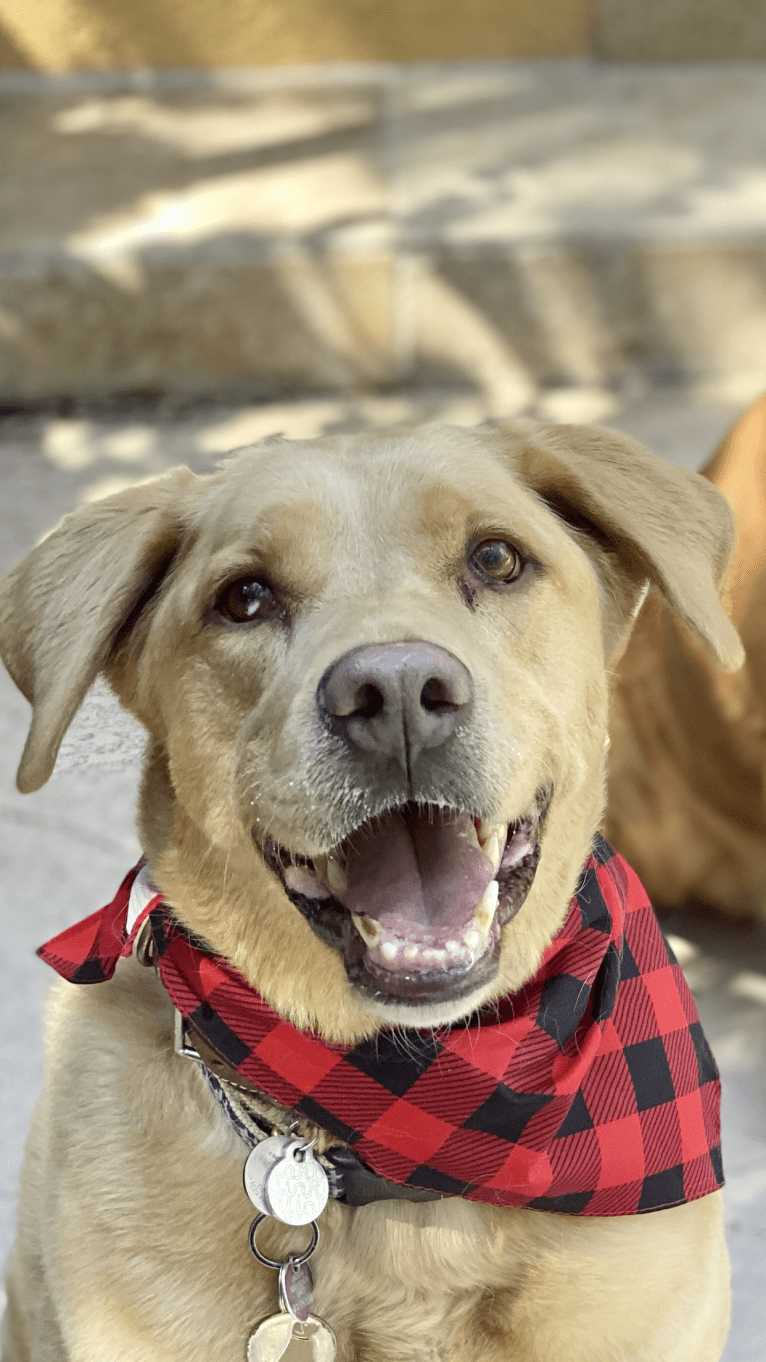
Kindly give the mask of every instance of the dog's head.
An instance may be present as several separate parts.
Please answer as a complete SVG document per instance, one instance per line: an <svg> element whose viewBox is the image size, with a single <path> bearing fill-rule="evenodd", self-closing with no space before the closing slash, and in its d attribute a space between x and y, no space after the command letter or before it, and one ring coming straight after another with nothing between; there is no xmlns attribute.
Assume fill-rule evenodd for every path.
<svg viewBox="0 0 766 1362"><path fill-rule="evenodd" d="M450 428L294 442L273 440L231 456L216 473L197 479L185 468L75 512L3 581L0 602L0 643L9 671L34 706L31 730L19 771L20 789L35 790L49 777L63 735L93 678L101 671L150 735L141 811L142 834L155 878L179 917L240 969L279 1012L331 1039L352 1041L390 1021L420 1026L452 1021L528 979L562 920L602 812L609 678L650 583L727 668L740 665L742 649L717 597L731 549L732 525L727 503L702 479L667 465L613 431L521 423L474 433Z"/></svg>

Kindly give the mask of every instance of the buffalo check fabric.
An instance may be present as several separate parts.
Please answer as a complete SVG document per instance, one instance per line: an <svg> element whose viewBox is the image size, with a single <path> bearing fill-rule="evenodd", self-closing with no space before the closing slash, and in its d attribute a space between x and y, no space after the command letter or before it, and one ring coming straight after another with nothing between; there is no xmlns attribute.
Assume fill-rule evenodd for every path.
<svg viewBox="0 0 766 1362"><path fill-rule="evenodd" d="M538 973L522 989L450 1028L432 1031L386 1031L354 1047L331 1045L281 1019L239 973L185 930L157 891L147 893L148 872L141 865L129 873L112 903L41 947L39 954L71 983L96 983L110 978L120 957L130 954L136 933L148 915L161 979L175 1005L227 1064L271 1097L348 1143L376 1173L394 1182L502 1206L520 1206L579 1215L616 1216L649 1212L700 1198L722 1186L718 1074L687 985L663 937L643 886L625 861L597 836L562 927L545 952ZM128 917L133 886L141 906Z"/></svg>

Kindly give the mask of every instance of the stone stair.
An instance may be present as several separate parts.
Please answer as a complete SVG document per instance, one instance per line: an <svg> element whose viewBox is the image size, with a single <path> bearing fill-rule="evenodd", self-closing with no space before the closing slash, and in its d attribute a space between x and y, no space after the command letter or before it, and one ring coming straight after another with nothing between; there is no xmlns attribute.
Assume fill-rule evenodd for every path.
<svg viewBox="0 0 766 1362"><path fill-rule="evenodd" d="M263 399L296 392L366 393L433 384L476 392L490 415L534 409L543 393L625 391L636 385L703 382L748 392L761 386L766 368L766 63L608 65L576 60L426 65L351 64L259 71L101 73L56 77L8 73L0 80L0 403L8 407L69 399L165 395Z"/></svg>

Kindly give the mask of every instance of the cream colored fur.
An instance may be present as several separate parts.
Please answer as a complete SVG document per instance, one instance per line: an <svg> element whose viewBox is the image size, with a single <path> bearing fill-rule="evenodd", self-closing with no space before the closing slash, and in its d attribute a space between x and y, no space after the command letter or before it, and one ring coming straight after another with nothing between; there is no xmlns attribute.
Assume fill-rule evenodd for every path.
<svg viewBox="0 0 766 1362"><path fill-rule="evenodd" d="M355 1042L389 1023L440 1025L525 982L560 925L602 812L610 677L649 581L726 668L741 661L739 642L717 599L733 539L729 508L703 479L674 470L614 432L519 423L493 432L448 429L292 443L274 441L239 453L207 479L182 470L74 513L0 585L0 646L9 671L35 706L18 783L30 791L48 779L64 732L92 679L101 671L150 734L138 821L154 878L179 917L240 969L279 1013L333 1041ZM242 1189L243 1146L224 1121L195 1068L173 1053L170 1005L152 972L129 960L110 983L82 988L59 984L51 996L46 1081L25 1156L18 1240L9 1265L5 1362L241 1362L253 1324L275 1307L275 1275L254 1262L246 1240L252 1209ZM638 1217L591 1219L459 1202L327 1207L315 1262L316 1309L335 1329L342 1362L616 1362L716 1362L727 1332L729 1286L719 1195ZM447 648L472 671L476 696L473 714L452 748L447 778L469 806L494 822L517 819L544 782L553 786L539 869L526 903L504 932L499 976L466 999L413 1009L374 1006L350 986L339 954L316 938L260 855L251 828L308 857L329 849L355 826L361 795L345 789L343 763L324 744L313 714L317 683L331 662L361 644L416 638ZM467 545L477 533L508 536L536 565L513 590L464 592ZM211 605L224 583L255 569L281 585L285 619L243 629L222 625ZM306 1233L273 1226L263 1243L277 1255Z"/></svg>

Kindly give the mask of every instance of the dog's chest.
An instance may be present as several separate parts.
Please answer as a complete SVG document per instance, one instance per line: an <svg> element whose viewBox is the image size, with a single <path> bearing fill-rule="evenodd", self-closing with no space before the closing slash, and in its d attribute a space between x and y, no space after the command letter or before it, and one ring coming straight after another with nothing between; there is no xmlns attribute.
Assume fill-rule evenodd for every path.
<svg viewBox="0 0 766 1362"><path fill-rule="evenodd" d="M167 1002L150 973L129 962L101 996L67 991L71 1025L57 1034L67 1049L73 1040L79 1064L75 1078L71 1065L66 1119L53 1118L46 1157L53 1178L63 1147L89 1148L93 1156L71 1165L52 1252L86 1288L92 1327L109 1339L153 1338L151 1356L172 1356L179 1362L245 1362L249 1338L262 1320L278 1311L277 1273L257 1263L249 1247L249 1230L255 1211L244 1190L243 1172L248 1150L218 1109L197 1069L173 1054ZM453 1199L430 1203L382 1202L352 1209L331 1200L320 1219L320 1243L312 1260L315 1314L328 1323L337 1338L339 1362L485 1362L489 1355L479 1340L521 1277L504 1227L527 1215ZM268 1221L257 1239L267 1256L280 1260L306 1246L309 1231ZM317 1358L302 1345L306 1362ZM90 1049L79 1044L87 1032Z"/></svg>

